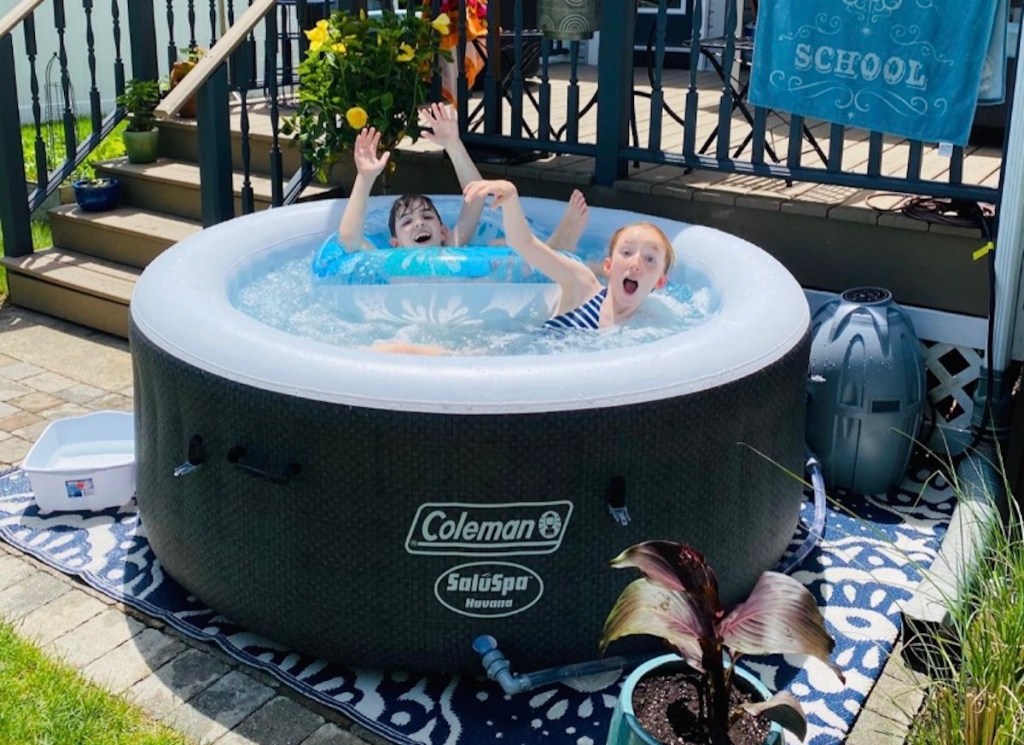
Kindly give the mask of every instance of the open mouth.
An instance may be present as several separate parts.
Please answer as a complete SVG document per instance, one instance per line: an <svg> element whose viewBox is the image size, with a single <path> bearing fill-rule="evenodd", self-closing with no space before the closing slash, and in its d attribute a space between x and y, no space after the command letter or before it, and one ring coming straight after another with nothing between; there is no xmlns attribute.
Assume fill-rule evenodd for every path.
<svg viewBox="0 0 1024 745"><path fill-rule="evenodd" d="M413 237L414 242L419 245L423 245L431 242L432 235L428 232L424 232L418 234Z"/></svg>
<svg viewBox="0 0 1024 745"><path fill-rule="evenodd" d="M631 294L635 293L638 288L638 284L634 279L625 278L623 281L623 288L627 294L631 295Z"/></svg>

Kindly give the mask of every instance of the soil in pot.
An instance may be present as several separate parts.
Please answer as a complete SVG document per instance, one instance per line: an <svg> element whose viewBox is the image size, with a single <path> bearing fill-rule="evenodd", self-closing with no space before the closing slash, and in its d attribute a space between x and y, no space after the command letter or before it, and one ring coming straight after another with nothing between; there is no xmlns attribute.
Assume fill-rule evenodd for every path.
<svg viewBox="0 0 1024 745"><path fill-rule="evenodd" d="M668 745L712 745L707 732L701 721L699 687L701 683L699 676L692 672L666 671L653 673L642 678L634 689L633 698L634 713L641 725L659 741ZM754 717L743 712L730 729L728 742L734 745L763 745L771 727L771 722L763 717ZM731 692L730 711L743 703L760 699L733 685Z"/></svg>

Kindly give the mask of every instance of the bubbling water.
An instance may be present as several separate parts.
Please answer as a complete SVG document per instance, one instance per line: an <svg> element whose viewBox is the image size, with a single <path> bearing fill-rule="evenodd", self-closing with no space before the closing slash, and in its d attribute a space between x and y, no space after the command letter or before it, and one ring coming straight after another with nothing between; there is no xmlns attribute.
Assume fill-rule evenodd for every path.
<svg viewBox="0 0 1024 745"><path fill-rule="evenodd" d="M397 342L441 348L451 355L515 355L606 350L656 341L703 323L713 311L711 287L691 287L674 281L652 295L626 323L595 333L574 331L562 332L542 328L546 317L529 318L498 327L481 319L460 319L459 323L430 322L400 323L391 319L355 320L340 315L331 301L316 285L311 269L316 249L299 251L257 273L241 279L231 299L241 311L266 324L296 336L345 347L371 347L377 342ZM606 237L585 234L575 252L601 276L600 265L606 250ZM377 247L388 247L389 234L385 214L368 215L367 236ZM500 218L491 213L483 218L474 243L491 244L501 240ZM453 225L455 216L442 213L442 219ZM545 235L544 229L533 226L538 235Z"/></svg>

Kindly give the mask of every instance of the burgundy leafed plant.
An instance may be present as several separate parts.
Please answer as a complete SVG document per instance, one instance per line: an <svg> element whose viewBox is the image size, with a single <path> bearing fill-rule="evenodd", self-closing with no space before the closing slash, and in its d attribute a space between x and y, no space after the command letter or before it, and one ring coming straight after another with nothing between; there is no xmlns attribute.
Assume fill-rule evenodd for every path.
<svg viewBox="0 0 1024 745"><path fill-rule="evenodd" d="M789 653L811 655L825 662L843 680L842 672L828 659L834 644L815 601L805 587L791 577L777 572L764 572L747 599L726 613L719 600L717 576L699 552L684 544L668 541L649 541L632 546L610 562L614 568L636 567L645 576L625 587L605 623L600 646L603 653L611 641L627 635L644 634L661 637L692 667L705 677L703 711L708 713L707 726L713 742L725 741L732 720L742 712L730 712L729 705L733 666L741 656ZM784 691L763 702L745 704L742 708L752 715L765 715L803 739L806 733L806 717L795 696Z"/></svg>

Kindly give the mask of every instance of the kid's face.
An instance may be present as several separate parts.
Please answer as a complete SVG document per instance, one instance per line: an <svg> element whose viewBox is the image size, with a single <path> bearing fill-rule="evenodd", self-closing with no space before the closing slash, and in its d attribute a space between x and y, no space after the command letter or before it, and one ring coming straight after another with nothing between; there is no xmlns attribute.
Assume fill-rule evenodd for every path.
<svg viewBox="0 0 1024 745"><path fill-rule="evenodd" d="M406 248L425 246L442 246L446 244L448 231L436 211L424 202L418 202L410 205L403 211L396 216L394 234L391 239L391 246Z"/></svg>
<svg viewBox="0 0 1024 745"><path fill-rule="evenodd" d="M665 274L666 254L664 245L659 235L648 226L639 225L627 228L620 235L611 255L604 260L604 271L608 279L609 291L618 307L625 309L637 309L652 291L664 287L668 280Z"/></svg>

